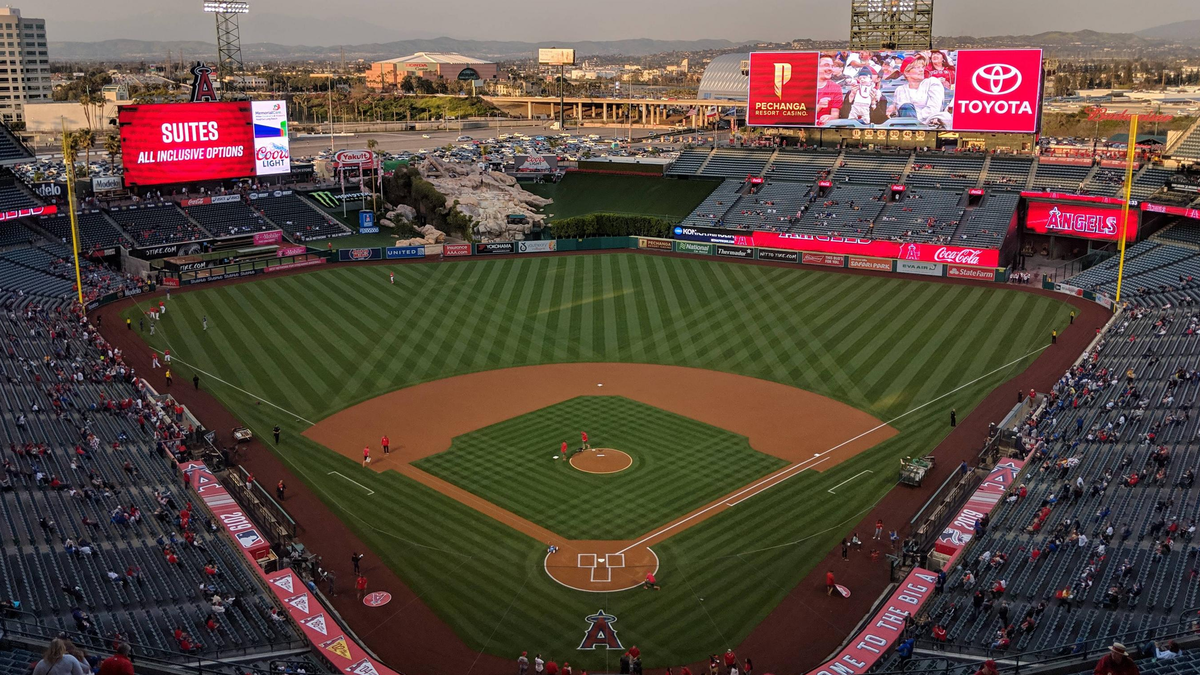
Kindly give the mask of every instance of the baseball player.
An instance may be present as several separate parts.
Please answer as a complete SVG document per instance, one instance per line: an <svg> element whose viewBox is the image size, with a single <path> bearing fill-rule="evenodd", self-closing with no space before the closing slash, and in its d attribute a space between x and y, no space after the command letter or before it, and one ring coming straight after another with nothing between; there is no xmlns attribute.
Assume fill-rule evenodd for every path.
<svg viewBox="0 0 1200 675"><path fill-rule="evenodd" d="M157 352L152 354L152 369L157 369L160 365ZM152 331L153 329L153 323L152 325Z"/></svg>
<svg viewBox="0 0 1200 675"><path fill-rule="evenodd" d="M381 438L381 443L384 454L387 455L390 453L390 441L386 434Z"/></svg>
<svg viewBox="0 0 1200 675"><path fill-rule="evenodd" d="M565 440L562 443L560 452L564 461L568 459L568 444Z"/></svg>
<svg viewBox="0 0 1200 675"><path fill-rule="evenodd" d="M394 284L394 272L389 272L389 276L390 282L393 286Z"/></svg>
<svg viewBox="0 0 1200 675"><path fill-rule="evenodd" d="M363 453L363 465L364 467L370 464L371 460L369 446L364 446Z"/></svg>
<svg viewBox="0 0 1200 675"><path fill-rule="evenodd" d="M585 430L581 432L582 448L584 450L591 450L590 446L588 436Z"/></svg>

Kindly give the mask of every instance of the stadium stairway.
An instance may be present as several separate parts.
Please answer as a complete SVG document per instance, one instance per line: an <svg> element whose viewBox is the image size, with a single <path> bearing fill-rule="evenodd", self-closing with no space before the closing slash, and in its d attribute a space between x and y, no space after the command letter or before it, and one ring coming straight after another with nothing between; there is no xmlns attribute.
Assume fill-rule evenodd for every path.
<svg viewBox="0 0 1200 675"><path fill-rule="evenodd" d="M899 184L906 184L910 174L911 174L915 161L916 153L910 153L907 161L901 174Z"/></svg>
<svg viewBox="0 0 1200 675"><path fill-rule="evenodd" d="M984 161L981 167L978 179L974 187L980 188L984 187L986 178L991 165L992 156L990 153L985 155Z"/></svg>
<svg viewBox="0 0 1200 675"><path fill-rule="evenodd" d="M194 226L210 238L215 238L213 234L201 223L196 219L182 209L178 208L178 204L174 207Z"/></svg>
<svg viewBox="0 0 1200 675"><path fill-rule="evenodd" d="M833 163L829 170L829 179L836 179L838 170L842 165L846 158L846 153L845 149L842 149Z"/></svg>
<svg viewBox="0 0 1200 675"><path fill-rule="evenodd" d="M772 166L778 157L780 152L779 148L775 148L773 152L761 171L759 172L758 177L765 177Z"/></svg>
<svg viewBox="0 0 1200 675"><path fill-rule="evenodd" d="M704 160L696 170L693 175L701 175L715 155L715 150L710 150L710 151Z"/></svg>

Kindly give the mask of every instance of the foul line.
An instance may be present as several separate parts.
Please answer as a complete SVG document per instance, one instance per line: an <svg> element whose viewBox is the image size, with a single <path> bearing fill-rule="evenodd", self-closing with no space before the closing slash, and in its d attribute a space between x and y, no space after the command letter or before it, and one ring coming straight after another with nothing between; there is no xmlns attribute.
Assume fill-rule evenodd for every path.
<svg viewBox="0 0 1200 675"><path fill-rule="evenodd" d="M327 473L327 475L336 475L354 484L367 491L368 495L372 495L376 492L370 489L354 480L349 478L337 471L332 471Z"/></svg>
<svg viewBox="0 0 1200 675"><path fill-rule="evenodd" d="M868 473L873 473L873 470L865 470L831 488L826 491L832 494L836 494L834 490L850 482L858 477Z"/></svg>
<svg viewBox="0 0 1200 675"><path fill-rule="evenodd" d="M180 359L172 357L172 362L177 362L196 372L203 374L207 377L260 401L314 427L315 423L304 418L293 412L281 407L262 397L252 393L201 369ZM152 347L152 351L161 354L165 353ZM169 368L170 363L166 364Z"/></svg>
<svg viewBox="0 0 1200 675"><path fill-rule="evenodd" d="M639 545L673 529L682 524L723 506L733 506L767 490L803 472L805 465L846 445L860 439L957 392L1012 366L1031 356L1043 351L1050 346L1045 345L957 387L872 428L834 446L821 453L815 454L813 458L792 465L758 482L739 491L727 498L717 502L678 521L649 534L618 552L623 553ZM769 482L771 484L748 495L747 493ZM742 496L747 495L733 503L728 501Z"/></svg>

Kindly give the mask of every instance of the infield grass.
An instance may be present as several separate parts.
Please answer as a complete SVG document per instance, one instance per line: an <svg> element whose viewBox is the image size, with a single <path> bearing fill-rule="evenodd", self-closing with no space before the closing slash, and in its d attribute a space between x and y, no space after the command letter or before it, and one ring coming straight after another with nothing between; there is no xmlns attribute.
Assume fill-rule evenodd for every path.
<svg viewBox="0 0 1200 675"><path fill-rule="evenodd" d="M964 418L986 393L1027 366L1032 352L1048 345L1051 328L1065 329L1070 308L1060 301L998 287L949 285L899 277L869 277L687 258L621 253L381 266L335 266L322 271L176 294L152 344L172 349L179 383L191 378L188 362L283 409L275 408L201 373L206 386L261 437L277 424L284 428L278 455L473 648L510 658L526 649L594 671L615 672L619 654L576 651L588 615L601 608L620 618L615 627L623 643L639 645L647 668L691 662L739 643L895 482L898 458L930 451L947 433L950 408ZM556 584L542 569L546 546L395 472L375 473L300 436L309 422L390 390L453 375L513 366L582 361L662 363L726 371L807 389L845 402L895 426L899 435L820 474L808 470L653 547L661 562L659 592L581 593ZM979 381L899 419L895 418L990 372ZM582 527L585 515L565 510L563 527ZM419 425L421 410L403 410L396 418ZM617 491L610 498L638 502L642 495ZM850 629L858 617L824 617ZM831 496L826 489L861 474ZM359 633L389 630L385 620ZM335 470L366 489L328 474Z"/></svg>
<svg viewBox="0 0 1200 675"><path fill-rule="evenodd" d="M543 209L543 213L552 214L550 221L599 212L657 216L668 220L677 221L687 216L720 184L720 180L678 180L649 176L570 173L557 183L523 184L525 189L540 196L552 198L554 202Z"/></svg>

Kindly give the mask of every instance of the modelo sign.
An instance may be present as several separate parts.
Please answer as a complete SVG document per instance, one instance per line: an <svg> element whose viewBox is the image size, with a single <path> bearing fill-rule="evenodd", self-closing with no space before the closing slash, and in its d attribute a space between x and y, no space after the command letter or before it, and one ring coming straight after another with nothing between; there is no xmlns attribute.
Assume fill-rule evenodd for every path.
<svg viewBox="0 0 1200 675"><path fill-rule="evenodd" d="M1080 203L1036 202L1030 201L1028 205L1026 223L1027 228L1035 233L1077 237L1096 240L1118 241L1121 229L1121 210L1113 208L1106 208ZM1125 234L1127 242L1137 240L1137 214L1131 210Z"/></svg>
<svg viewBox="0 0 1200 675"><path fill-rule="evenodd" d="M283 102L238 102L159 104L123 106L118 113L125 181L127 185L147 185L188 182L284 173L291 171L287 147L286 112Z"/></svg>

